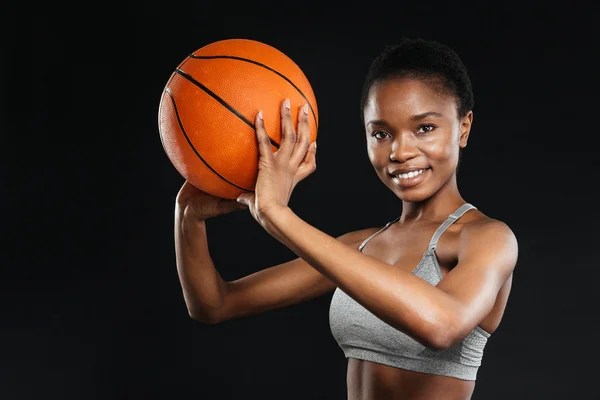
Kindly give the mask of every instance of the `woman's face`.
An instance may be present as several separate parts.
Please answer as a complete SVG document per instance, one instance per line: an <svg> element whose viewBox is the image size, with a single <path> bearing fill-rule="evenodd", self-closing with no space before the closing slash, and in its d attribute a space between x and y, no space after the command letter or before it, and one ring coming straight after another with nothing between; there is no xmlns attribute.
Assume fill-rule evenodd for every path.
<svg viewBox="0 0 600 400"><path fill-rule="evenodd" d="M456 98L439 90L440 82L409 79L389 79L375 84L371 89L364 110L364 118L368 153L370 160L382 182L404 201L417 202L429 198L453 178L454 180L460 149L466 146L472 120L472 112L458 119Z"/></svg>

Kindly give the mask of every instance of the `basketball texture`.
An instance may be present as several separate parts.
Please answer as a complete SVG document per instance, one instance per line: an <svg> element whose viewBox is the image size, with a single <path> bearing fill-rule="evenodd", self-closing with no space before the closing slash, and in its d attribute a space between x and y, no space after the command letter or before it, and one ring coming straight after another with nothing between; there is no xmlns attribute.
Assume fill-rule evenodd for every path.
<svg viewBox="0 0 600 400"><path fill-rule="evenodd" d="M290 99L294 127L297 127L298 111L305 103L309 106L310 142L317 139L318 115L316 100L311 86L306 76L296 63L278 49L264 43L247 39L228 39L211 43L195 51L179 64L168 80L161 95L158 114L159 132L163 148L172 164L183 177L199 189L216 196L233 200L245 192L253 192L258 174L259 153L254 124L255 117L259 110L263 110L265 128L271 140L271 151L277 151L281 141L280 106L286 98Z"/></svg>

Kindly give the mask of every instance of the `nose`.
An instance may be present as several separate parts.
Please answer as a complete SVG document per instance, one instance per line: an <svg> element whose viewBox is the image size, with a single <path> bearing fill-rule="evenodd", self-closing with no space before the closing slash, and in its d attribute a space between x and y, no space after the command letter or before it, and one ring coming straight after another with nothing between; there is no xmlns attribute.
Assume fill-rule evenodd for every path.
<svg viewBox="0 0 600 400"><path fill-rule="evenodd" d="M412 135L408 134L399 134L394 141L392 147L390 154L390 161L405 162L416 156L418 151L412 140Z"/></svg>

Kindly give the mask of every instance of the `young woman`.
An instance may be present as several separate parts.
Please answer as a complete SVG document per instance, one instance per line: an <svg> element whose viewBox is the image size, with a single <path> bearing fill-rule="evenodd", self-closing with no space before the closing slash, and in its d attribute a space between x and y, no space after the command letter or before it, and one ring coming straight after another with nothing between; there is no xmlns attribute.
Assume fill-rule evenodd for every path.
<svg viewBox="0 0 600 400"><path fill-rule="evenodd" d="M295 185L316 170L316 145L309 143L306 110L300 110L297 128L293 125L287 100L281 106L283 139L280 148L273 154L259 111L255 121L260 152L259 173L255 192L242 194L237 201L214 198L185 182L176 199L175 234L177 265L185 299L191 317L207 324L296 304L334 291L330 311L330 330L348 359L347 386L349 399L470 399L487 340L500 323L508 298L519 249L514 233L504 222L491 218L464 200L458 189L456 173L462 148L466 147L473 120L473 96L469 77L458 55L444 44L418 39L407 39L387 48L373 61L364 85L361 107L369 159L382 182L403 202L401 215L384 226L360 230L334 238L304 222L287 205ZM224 282L214 267L207 247L205 219L246 207L267 232L300 257L231 282Z"/></svg>

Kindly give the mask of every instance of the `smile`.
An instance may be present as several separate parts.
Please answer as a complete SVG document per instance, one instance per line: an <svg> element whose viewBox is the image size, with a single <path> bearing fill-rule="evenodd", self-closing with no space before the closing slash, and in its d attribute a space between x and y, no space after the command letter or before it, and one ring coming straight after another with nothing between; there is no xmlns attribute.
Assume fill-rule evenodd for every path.
<svg viewBox="0 0 600 400"><path fill-rule="evenodd" d="M418 184L424 180L426 176L426 172L430 170L430 168L426 168L416 171L412 171L408 173L395 175L390 175L395 184L404 187L409 187L414 186Z"/></svg>

